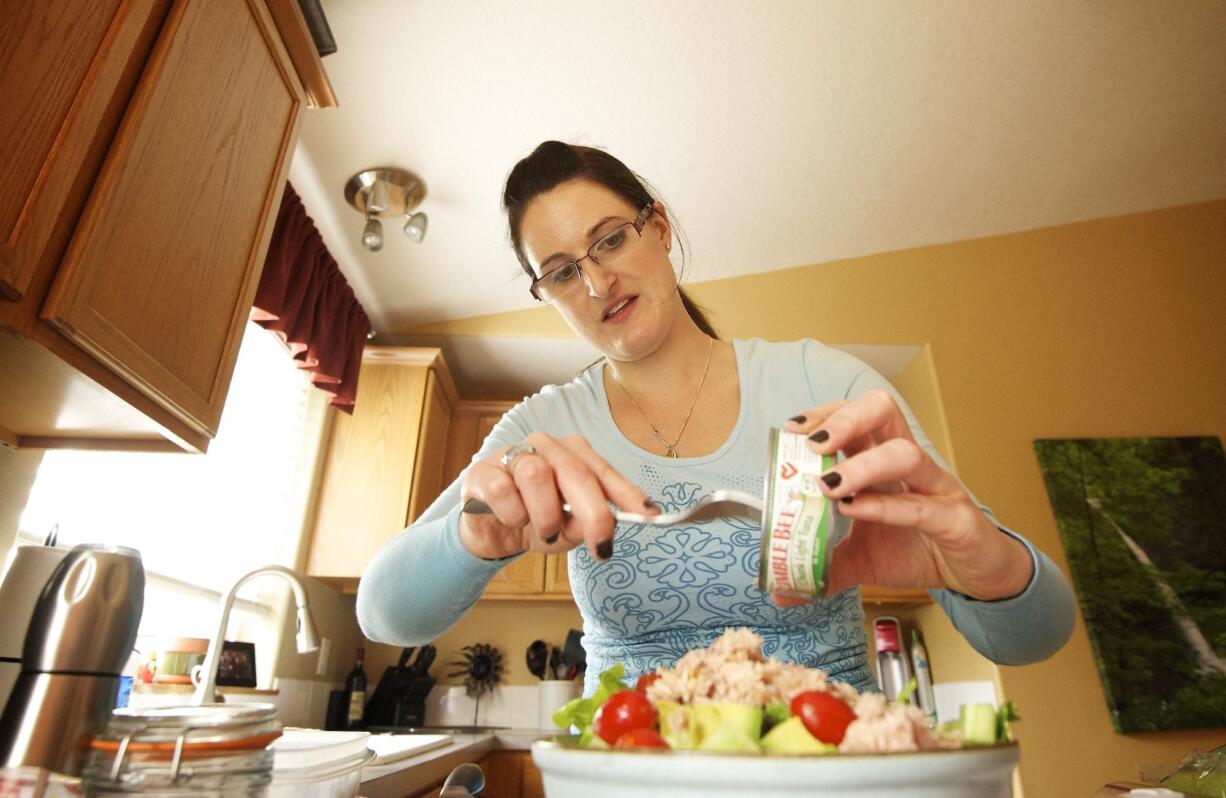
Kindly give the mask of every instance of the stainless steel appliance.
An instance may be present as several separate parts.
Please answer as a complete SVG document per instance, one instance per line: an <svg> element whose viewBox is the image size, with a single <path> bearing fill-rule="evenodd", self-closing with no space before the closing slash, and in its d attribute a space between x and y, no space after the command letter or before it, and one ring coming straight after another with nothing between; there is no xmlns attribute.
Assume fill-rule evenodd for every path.
<svg viewBox="0 0 1226 798"><path fill-rule="evenodd" d="M10 553L0 583L0 606L3 610L3 621L0 625L0 713L6 704L20 673L24 642L30 619L39 596L54 570L69 552L67 548L58 548L51 545L39 546L27 545L14 547Z"/></svg>
<svg viewBox="0 0 1226 798"><path fill-rule="evenodd" d="M115 705L120 672L133 648L143 608L144 572L138 551L118 546L84 544L74 547L55 568L35 602L24 641L20 673L0 719L0 767L35 766L68 775L79 775L89 740L105 726Z"/></svg>

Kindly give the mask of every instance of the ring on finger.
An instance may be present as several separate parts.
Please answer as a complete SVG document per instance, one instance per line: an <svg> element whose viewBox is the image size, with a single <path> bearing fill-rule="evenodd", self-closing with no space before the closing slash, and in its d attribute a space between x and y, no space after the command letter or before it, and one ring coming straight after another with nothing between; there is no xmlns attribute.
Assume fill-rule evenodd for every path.
<svg viewBox="0 0 1226 798"><path fill-rule="evenodd" d="M508 474L513 474L513 465L516 458L526 454L534 454L536 451L534 447L528 443L521 442L513 445L506 450L500 458L500 463Z"/></svg>

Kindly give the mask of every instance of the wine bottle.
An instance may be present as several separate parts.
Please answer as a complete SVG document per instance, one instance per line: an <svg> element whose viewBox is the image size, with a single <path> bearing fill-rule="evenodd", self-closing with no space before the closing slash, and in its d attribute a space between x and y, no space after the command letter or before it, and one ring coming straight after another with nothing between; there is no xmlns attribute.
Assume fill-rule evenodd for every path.
<svg viewBox="0 0 1226 798"><path fill-rule="evenodd" d="M361 726L366 700L367 677L363 668L364 656L364 647L357 647L355 666L347 676L346 685L346 691L348 695L348 724L351 728Z"/></svg>

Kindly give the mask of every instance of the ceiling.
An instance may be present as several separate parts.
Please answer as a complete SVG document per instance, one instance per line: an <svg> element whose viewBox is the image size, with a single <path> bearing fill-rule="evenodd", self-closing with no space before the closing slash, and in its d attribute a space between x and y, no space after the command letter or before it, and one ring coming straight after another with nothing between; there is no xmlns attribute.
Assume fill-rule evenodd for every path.
<svg viewBox="0 0 1226 798"><path fill-rule="evenodd" d="M695 282L1226 197L1226 2L948 0L926 3L694 0L619 3L562 0L323 0L339 52L323 59L341 107L307 112L289 176L382 337L407 333L419 325L534 306L509 245L499 204L503 180L514 163L548 137L605 147L653 183L687 234L691 258L685 280ZM382 252L368 253L360 246L361 217L343 201L344 182L358 170L388 164L420 173L430 190L421 207L431 220L424 244L414 244L388 223ZM581 345L566 342L575 361L590 357ZM540 359L499 354L500 361Z"/></svg>

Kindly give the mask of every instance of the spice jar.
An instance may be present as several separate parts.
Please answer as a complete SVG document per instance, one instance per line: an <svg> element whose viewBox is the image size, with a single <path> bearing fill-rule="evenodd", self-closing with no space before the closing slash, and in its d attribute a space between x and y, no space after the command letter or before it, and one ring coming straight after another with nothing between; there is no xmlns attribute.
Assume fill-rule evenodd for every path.
<svg viewBox="0 0 1226 798"><path fill-rule="evenodd" d="M81 783L87 796L240 796L254 798L265 795L272 778L273 754L268 745L281 736L281 725L276 719L276 707L270 704L211 705L115 710L103 733L92 740Z"/></svg>

